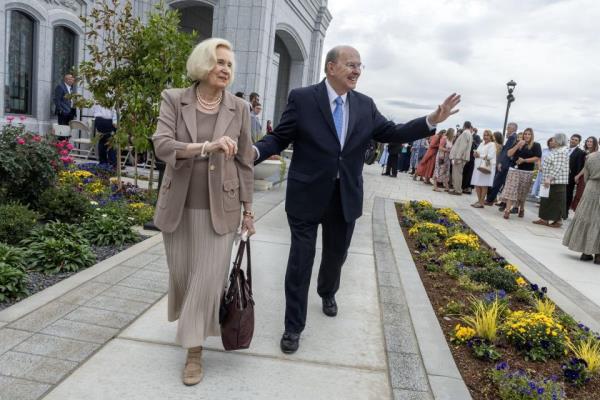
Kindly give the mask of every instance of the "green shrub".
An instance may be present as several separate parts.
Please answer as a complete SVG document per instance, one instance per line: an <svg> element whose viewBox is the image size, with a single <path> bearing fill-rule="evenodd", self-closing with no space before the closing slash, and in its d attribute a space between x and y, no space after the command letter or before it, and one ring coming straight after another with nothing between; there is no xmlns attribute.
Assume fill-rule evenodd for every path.
<svg viewBox="0 0 600 400"><path fill-rule="evenodd" d="M26 132L22 125L4 125L0 134L0 186L8 198L28 204L33 203L44 190L54 184L56 180L56 169L61 164L55 147L39 136Z"/></svg>
<svg viewBox="0 0 600 400"><path fill-rule="evenodd" d="M26 288L27 279L27 275L23 270L23 259L21 250L17 248L0 243L0 302L10 299L19 299L28 295L28 292Z"/></svg>
<svg viewBox="0 0 600 400"><path fill-rule="evenodd" d="M488 266L490 267L476 268L470 272L470 278L474 281L482 283L487 283L491 288L504 290L507 292L512 292L517 289L517 285L515 281L515 275L511 272L503 268L495 266Z"/></svg>
<svg viewBox="0 0 600 400"><path fill-rule="evenodd" d="M474 250L460 249L450 251L440 256L440 262L444 263L450 262L459 263L464 266L475 267L486 267L499 265L493 259L493 255L489 250L482 248Z"/></svg>
<svg viewBox="0 0 600 400"><path fill-rule="evenodd" d="M83 225L85 235L92 244L100 246L115 245L119 245L136 241L140 236L131 229L131 222L125 218L113 217L106 214L96 215L89 218Z"/></svg>
<svg viewBox="0 0 600 400"><path fill-rule="evenodd" d="M89 242L84 236L82 230L74 225L70 225L58 222L51 222L33 231L29 238L22 241L21 244L27 248L25 255L26 262L29 267L43 272L47 274L53 274L63 272L72 272L91 266L95 261L95 256L91 249Z"/></svg>
<svg viewBox="0 0 600 400"><path fill-rule="evenodd" d="M434 209L424 208L423 208L416 213L417 218L422 221L437 222L439 218L438 214Z"/></svg>
<svg viewBox="0 0 600 400"><path fill-rule="evenodd" d="M26 237L36 224L39 217L39 214L23 205L14 203L0 205L0 242L4 242L10 244L16 244Z"/></svg>
<svg viewBox="0 0 600 400"><path fill-rule="evenodd" d="M82 219L92 211L90 201L82 194L70 186L62 186L58 187L53 187L49 188L42 193L38 201L37 206L38 211L43 214L46 221L58 221L66 223L76 223L83 220Z"/></svg>
<svg viewBox="0 0 600 400"><path fill-rule="evenodd" d="M27 296L28 292L26 288L27 279L27 274L22 269L13 267L0 261L0 302L11 299L19 299Z"/></svg>
<svg viewBox="0 0 600 400"><path fill-rule="evenodd" d="M142 225L147 222L153 219L154 213L154 207L148 204L140 202L133 203L128 203L129 217L134 219L132 222L138 225Z"/></svg>

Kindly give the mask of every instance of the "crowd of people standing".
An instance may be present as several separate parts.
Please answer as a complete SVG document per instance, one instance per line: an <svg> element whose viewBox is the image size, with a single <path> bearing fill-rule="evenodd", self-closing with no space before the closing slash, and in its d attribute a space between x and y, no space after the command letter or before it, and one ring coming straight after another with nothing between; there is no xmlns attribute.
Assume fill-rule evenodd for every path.
<svg viewBox="0 0 600 400"><path fill-rule="evenodd" d="M409 146L409 172L415 181L420 180L433 186L433 190L439 192L443 190L449 194L457 196L470 193L474 189L478 199L470 205L475 208L497 206L503 218L509 220L512 213L523 219L525 213L525 203L528 198L539 200L538 218L531 222L537 225L559 229L573 210L574 216L568 226L562 243L573 251L580 252L582 261L592 260L600 265L600 155L597 137L588 137L583 144L581 135L575 133L568 139L564 133L557 133L547 140L545 150L535 139L534 129L528 127L519 133L517 123L512 122L507 125L506 135L486 129L481 136L471 122L465 121L462 128L441 130L429 138L413 142Z"/></svg>

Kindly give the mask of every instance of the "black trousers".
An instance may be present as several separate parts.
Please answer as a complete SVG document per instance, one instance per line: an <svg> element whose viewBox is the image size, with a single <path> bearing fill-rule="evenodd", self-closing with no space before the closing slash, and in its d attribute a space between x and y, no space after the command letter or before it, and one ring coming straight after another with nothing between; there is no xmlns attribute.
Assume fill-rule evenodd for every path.
<svg viewBox="0 0 600 400"><path fill-rule="evenodd" d="M494 178L493 185L488 192L485 199L489 202L494 202L498 194L502 188L505 182L508 173L508 169L501 169L500 171L496 171Z"/></svg>
<svg viewBox="0 0 600 400"><path fill-rule="evenodd" d="M397 176L398 168L398 154L390 154L389 153L386 167L386 171L385 173L386 175Z"/></svg>
<svg viewBox="0 0 600 400"><path fill-rule="evenodd" d="M472 176L474 171L474 159L472 156L469 161L465 164L463 171L462 189L465 190L470 189L472 188L471 183Z"/></svg>
<svg viewBox="0 0 600 400"><path fill-rule="evenodd" d="M69 113L65 114L59 112L57 115L59 125L69 125L69 122L74 119L74 118L76 114L76 109L72 108Z"/></svg>
<svg viewBox="0 0 600 400"><path fill-rule="evenodd" d="M312 269L316 251L316 244L318 225L322 224L322 255L317 284L317 292L322 298L333 297L339 289L340 283L341 268L346 259L356 221L346 222L343 215L338 182L324 214L320 221L306 221L287 214L291 233L291 245L285 279L286 308L285 315L285 328L287 332L298 333L302 332L306 322L308 298Z"/></svg>
<svg viewBox="0 0 600 400"><path fill-rule="evenodd" d="M569 182L566 186L566 208L565 210L566 214L564 215L568 216L569 214L569 210L573 200L574 196L575 187L576 185L574 179L572 182L569 178Z"/></svg>
<svg viewBox="0 0 600 400"><path fill-rule="evenodd" d="M99 164L109 164L116 167L116 150L110 147L108 142L112 136L114 132L114 127L111 119L99 118L98 116L95 120L95 129L102 134L101 135L98 144Z"/></svg>

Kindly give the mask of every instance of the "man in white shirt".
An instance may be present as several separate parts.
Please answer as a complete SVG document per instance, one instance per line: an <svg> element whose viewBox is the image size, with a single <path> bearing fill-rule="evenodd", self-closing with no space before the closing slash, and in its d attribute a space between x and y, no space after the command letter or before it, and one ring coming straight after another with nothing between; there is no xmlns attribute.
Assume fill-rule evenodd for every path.
<svg viewBox="0 0 600 400"><path fill-rule="evenodd" d="M116 167L116 152L112 146L111 139L116 128L117 124L117 119L115 109L109 109L96 104L92 109L95 120L95 130L100 132L101 136L98 144L99 164L109 164L114 167Z"/></svg>

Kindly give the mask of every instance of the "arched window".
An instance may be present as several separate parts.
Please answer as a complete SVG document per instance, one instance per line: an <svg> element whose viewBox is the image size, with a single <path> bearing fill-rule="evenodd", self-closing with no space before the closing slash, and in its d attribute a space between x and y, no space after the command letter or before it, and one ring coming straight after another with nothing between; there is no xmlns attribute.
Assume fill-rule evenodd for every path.
<svg viewBox="0 0 600 400"><path fill-rule="evenodd" d="M53 40L53 70L52 74L53 89L62 81L65 74L71 72L75 66L76 60L76 44L77 36L71 29L61 26L54 27Z"/></svg>
<svg viewBox="0 0 600 400"><path fill-rule="evenodd" d="M20 11L12 10L7 13L7 31L6 51L5 108L5 113L32 114L33 57L34 47L34 37L35 23L34 19Z"/></svg>

